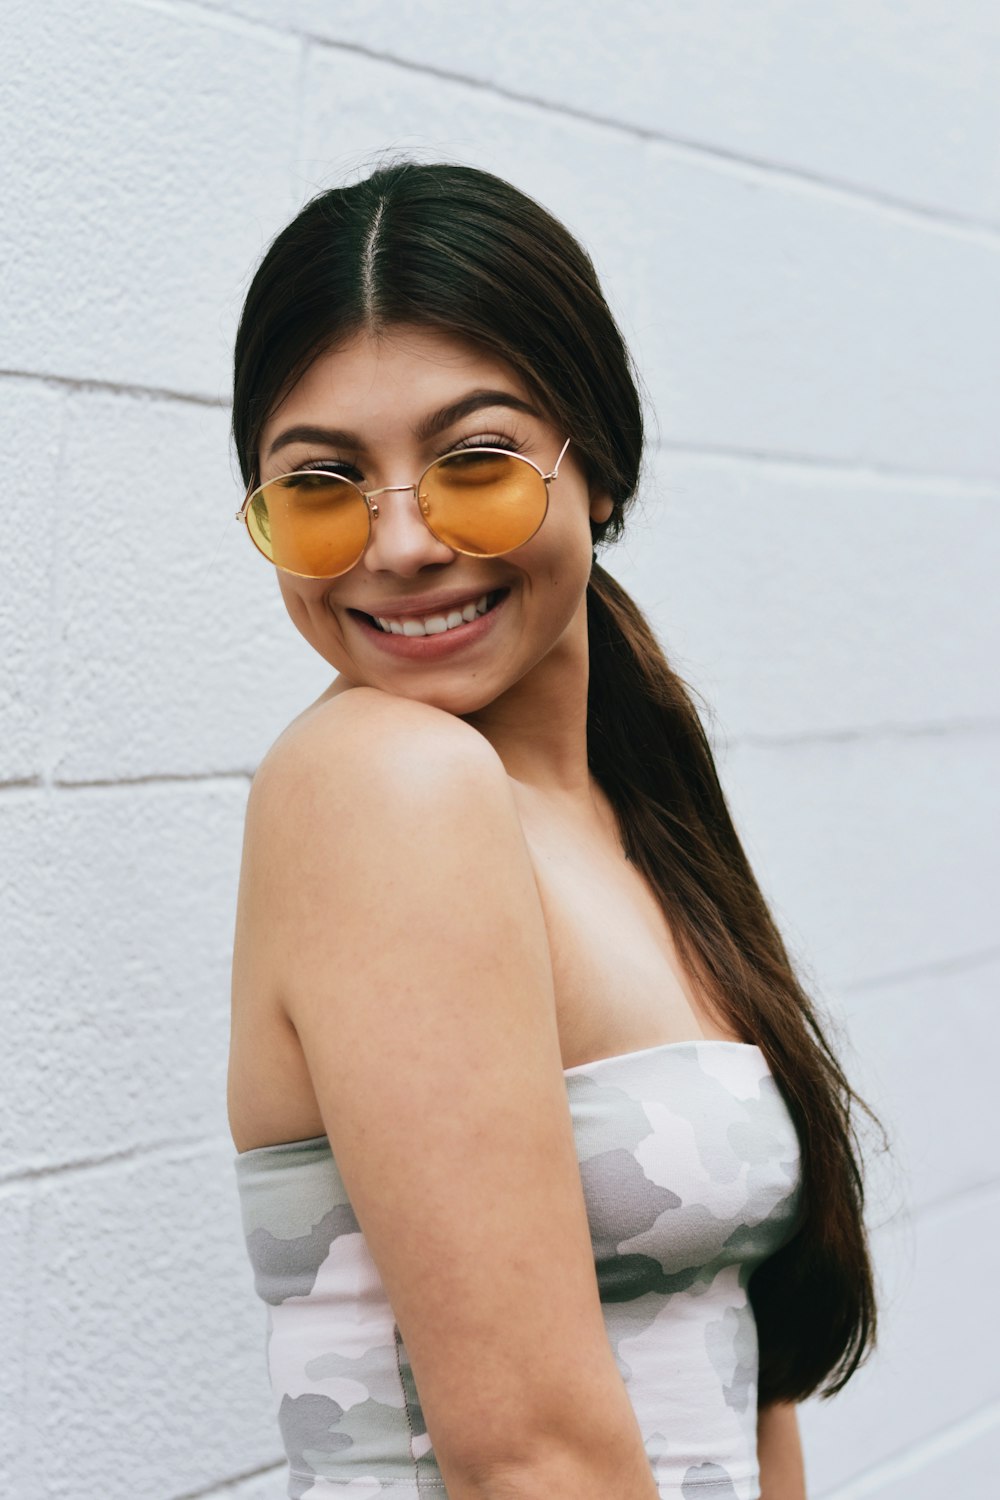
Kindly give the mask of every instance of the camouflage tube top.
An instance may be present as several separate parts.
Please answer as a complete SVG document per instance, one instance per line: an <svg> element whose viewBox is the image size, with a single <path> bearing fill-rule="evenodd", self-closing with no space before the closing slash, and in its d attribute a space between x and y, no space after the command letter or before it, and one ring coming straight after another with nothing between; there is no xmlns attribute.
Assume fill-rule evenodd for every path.
<svg viewBox="0 0 1000 1500"><path fill-rule="evenodd" d="M759 1500L756 1430L757 1337L746 1289L750 1272L794 1233L800 1199L799 1148L792 1120L758 1047L719 1040L665 1044L564 1069L607 1334L637 1417L661 1500ZM234 1159L244 1228L257 1291L267 1307L267 1358L289 1467L287 1493L294 1500L447 1498L407 1355L379 1275L343 1187L326 1136L245 1151Z"/></svg>

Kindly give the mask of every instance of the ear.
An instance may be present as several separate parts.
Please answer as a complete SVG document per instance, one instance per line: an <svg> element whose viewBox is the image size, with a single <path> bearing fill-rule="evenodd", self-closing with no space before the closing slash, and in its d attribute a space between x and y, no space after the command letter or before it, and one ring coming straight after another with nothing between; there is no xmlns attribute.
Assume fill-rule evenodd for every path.
<svg viewBox="0 0 1000 1500"><path fill-rule="evenodd" d="M590 517L592 521L599 523L606 522L613 513L614 505L612 498L605 492L596 492L591 495L590 508Z"/></svg>

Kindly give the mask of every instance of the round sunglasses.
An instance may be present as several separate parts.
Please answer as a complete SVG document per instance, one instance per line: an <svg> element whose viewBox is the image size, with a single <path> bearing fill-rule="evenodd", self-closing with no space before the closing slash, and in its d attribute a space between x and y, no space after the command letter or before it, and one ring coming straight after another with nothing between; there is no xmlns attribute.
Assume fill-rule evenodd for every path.
<svg viewBox="0 0 1000 1500"><path fill-rule="evenodd" d="M334 578L350 570L361 558L371 538L374 520L380 515L377 497L386 492L414 491L423 521L432 534L454 551L478 557L497 557L524 545L538 531L548 510L549 490L571 441L567 438L550 473L544 473L532 460L503 448L477 446L452 451L431 462L414 484L385 486L368 492L342 475L321 468L298 470L275 478L249 492L235 518L245 523L252 542L265 558L283 571L306 578Z"/></svg>

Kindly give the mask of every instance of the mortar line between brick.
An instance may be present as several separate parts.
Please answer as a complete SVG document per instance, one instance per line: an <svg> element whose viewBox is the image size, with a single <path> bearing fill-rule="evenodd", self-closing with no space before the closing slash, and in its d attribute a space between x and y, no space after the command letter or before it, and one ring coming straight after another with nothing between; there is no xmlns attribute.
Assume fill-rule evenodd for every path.
<svg viewBox="0 0 1000 1500"><path fill-rule="evenodd" d="M232 406L230 397L213 397L186 391L92 377L78 377L49 372L25 370L12 367L2 367L0 371L0 378L28 380L81 392L109 393L144 399L158 399L181 402L216 409L228 409Z"/></svg>
<svg viewBox="0 0 1000 1500"><path fill-rule="evenodd" d="M763 735L750 732L726 736L725 747L778 748L817 745L858 741L891 741L948 737L976 738L982 736L991 737L1000 732L1000 719L984 718L922 723L888 723L814 731L807 731Z"/></svg>
<svg viewBox="0 0 1000 1500"><path fill-rule="evenodd" d="M0 1176L0 1198L7 1197L32 1185L37 1186L80 1174L105 1174L140 1163L161 1162L190 1159L225 1147L235 1156L235 1147L229 1138L219 1135L205 1135L173 1138L148 1142L117 1150L69 1160L14 1169Z"/></svg>
<svg viewBox="0 0 1000 1500"><path fill-rule="evenodd" d="M204 784L242 782L249 783L254 773L251 769L239 769L188 773L177 772L147 773L135 776L122 776L88 779L61 779L53 784L53 789L68 792L97 789L133 788L139 786L167 786L175 784Z"/></svg>
<svg viewBox="0 0 1000 1500"><path fill-rule="evenodd" d="M976 721L944 721L938 724L888 725L775 735L738 734L710 735L716 757L723 757L744 748L778 752L851 744L865 747L881 743L915 742L940 739L962 742L991 739L1000 733L1000 720L987 719ZM90 778L23 778L0 783L0 799L37 796L39 792L50 793L129 789L142 786L165 787L177 784L203 785L249 783L256 772L253 767L201 772L154 772ZM896 974L863 981L865 986L895 982Z"/></svg>
<svg viewBox="0 0 1000 1500"><path fill-rule="evenodd" d="M909 469L886 463L855 462L818 455L721 445L700 445L662 440L647 447L647 454L673 455L707 462L729 462L803 471L804 477L819 473L861 484L880 483L903 484L930 489L945 486L951 490L966 491L971 494L1000 499L1000 475L974 476L951 474L946 471Z"/></svg>
<svg viewBox="0 0 1000 1500"><path fill-rule="evenodd" d="M936 975L959 974L992 965L1000 960L1000 947L996 945L939 960L929 960L924 963L841 984L837 988L842 994L862 994L885 987L891 987L913 979L921 979Z"/></svg>
<svg viewBox="0 0 1000 1500"><path fill-rule="evenodd" d="M977 1438L1000 1426L1000 1401L993 1401L969 1415L916 1442L910 1449L898 1451L834 1490L827 1491L817 1500L867 1500L875 1497L889 1485L914 1476L940 1458L959 1451Z"/></svg>
<svg viewBox="0 0 1000 1500"><path fill-rule="evenodd" d="M929 207L878 189L862 187L849 179L832 178L807 169L754 156L600 114L563 102L556 102L484 79L378 50L361 43L323 36L304 29L233 16L199 0L173 0L169 7L160 0L130 0L133 4L175 13L190 11L216 25L227 25L234 30L264 30L273 37L299 37L318 48L360 55L370 60L492 96L672 150L696 162L733 167L790 185L809 188L854 204L897 214L904 219L1000 247L1000 225L957 212Z"/></svg>
<svg viewBox="0 0 1000 1500"><path fill-rule="evenodd" d="M941 471L902 468L888 464L851 462L825 456L723 445L701 445L649 440L646 448L647 456L655 453L674 454L690 459L775 467L799 470L807 477L811 474L828 474L839 479L850 479L861 483L900 482L921 487L946 487L949 491L1000 497L1000 475L978 478ZM0 379L34 381L60 389L118 395L133 398L185 403L213 409L231 410L231 399L127 382L77 377L6 367L0 369Z"/></svg>
<svg viewBox="0 0 1000 1500"><path fill-rule="evenodd" d="M877 1241L902 1235L911 1248L916 1245L918 1235L936 1220L947 1217L958 1209L968 1206L988 1207L1000 1200L1000 1175L962 1186L950 1192L946 1190L924 1202L916 1203L907 1195L884 1217L869 1225L869 1231Z"/></svg>
<svg viewBox="0 0 1000 1500"><path fill-rule="evenodd" d="M614 133L667 150L695 164L733 168L770 180L778 179L785 187L815 189L822 195L891 214L925 227L949 231L964 239L1000 247L1000 226L968 215L929 207L878 189L864 187L848 179L838 179L776 161L595 113L563 102L556 103L536 95L521 92L493 82L378 51L363 44L310 35L316 46L357 54L372 60L461 86Z"/></svg>
<svg viewBox="0 0 1000 1500"><path fill-rule="evenodd" d="M909 1216L909 1221L914 1227L918 1227L928 1220L932 1220L970 1201L974 1204L979 1201L988 1203L1000 1194L1000 1175L965 1185L950 1192L946 1191L915 1206Z"/></svg>
<svg viewBox="0 0 1000 1500"><path fill-rule="evenodd" d="M289 175L291 180L305 186L304 159L304 151L306 135L306 113L305 109L306 83L310 57L311 43L307 37L298 37L300 49L296 80L296 117L292 140L292 161ZM312 189L307 189L307 195L311 195Z"/></svg>
<svg viewBox="0 0 1000 1500"><path fill-rule="evenodd" d="M234 784L249 784L254 773L250 770L228 772L210 772L202 774L150 774L139 777L119 777L91 781L43 782L40 777L30 781L14 781L0 784L0 804L4 799L13 804L20 798L29 802L52 797L58 793L108 792L146 787L166 790L179 785L191 785L203 790L226 790Z"/></svg>
<svg viewBox="0 0 1000 1500"><path fill-rule="evenodd" d="M50 787L53 770L58 761L60 746L58 712L63 679L64 653L62 645L64 592L62 535L63 529L64 486L56 481L50 503L51 509L52 538L49 556L48 613L46 636L46 690L40 740L40 785ZM55 463L57 477L65 472L72 394L69 389L63 389L61 399Z"/></svg>
<svg viewBox="0 0 1000 1500"><path fill-rule="evenodd" d="M127 0L133 7L157 12L172 18L190 13L190 18L213 26L218 30L243 35L252 36L272 42L276 39L287 38L293 43L304 33L292 26L283 26L270 21L243 15L200 0Z"/></svg>
<svg viewBox="0 0 1000 1500"><path fill-rule="evenodd" d="M235 1488L256 1478L272 1475L278 1475L287 1470L287 1460L279 1460L244 1472L225 1480L216 1481L208 1488L195 1491L187 1491L180 1495L171 1496L169 1500L224 1500L233 1495Z"/></svg>

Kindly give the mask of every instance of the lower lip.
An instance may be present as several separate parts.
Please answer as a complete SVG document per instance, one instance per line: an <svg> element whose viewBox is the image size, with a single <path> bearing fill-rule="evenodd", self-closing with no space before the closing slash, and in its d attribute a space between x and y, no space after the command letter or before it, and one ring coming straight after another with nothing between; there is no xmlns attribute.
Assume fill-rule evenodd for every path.
<svg viewBox="0 0 1000 1500"><path fill-rule="evenodd" d="M392 656L411 660L434 661L447 657L484 639L490 632L510 596L509 589L489 611L445 632L422 636L409 636L385 632L359 612L350 611L351 618L373 643Z"/></svg>

